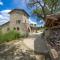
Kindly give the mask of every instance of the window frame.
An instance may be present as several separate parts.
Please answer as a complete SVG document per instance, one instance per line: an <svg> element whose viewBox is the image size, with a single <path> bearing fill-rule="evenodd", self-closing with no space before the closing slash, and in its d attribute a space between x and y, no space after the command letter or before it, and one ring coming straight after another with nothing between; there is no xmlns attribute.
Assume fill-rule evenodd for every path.
<svg viewBox="0 0 60 60"><path fill-rule="evenodd" d="M21 20L16 20L16 24L20 24L21 22Z"/></svg>

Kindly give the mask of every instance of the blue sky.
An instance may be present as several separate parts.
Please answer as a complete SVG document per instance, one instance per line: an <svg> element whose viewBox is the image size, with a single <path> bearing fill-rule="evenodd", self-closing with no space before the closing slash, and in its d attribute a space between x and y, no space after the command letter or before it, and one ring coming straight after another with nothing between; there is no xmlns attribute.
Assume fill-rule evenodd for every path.
<svg viewBox="0 0 60 60"><path fill-rule="evenodd" d="M26 3L25 5L25 0L0 0L0 24L4 24L2 23L5 22L9 20L9 17L8 12L9 12L13 9L18 8L23 9L28 12L28 14L32 15L30 14L32 14L32 9L27 8ZM38 21L38 23L36 19L38 19L34 16L33 16L29 18L30 23L33 23L39 25L43 25L43 22L42 24L43 21ZM39 24L39 22L40 22L40 23Z"/></svg>

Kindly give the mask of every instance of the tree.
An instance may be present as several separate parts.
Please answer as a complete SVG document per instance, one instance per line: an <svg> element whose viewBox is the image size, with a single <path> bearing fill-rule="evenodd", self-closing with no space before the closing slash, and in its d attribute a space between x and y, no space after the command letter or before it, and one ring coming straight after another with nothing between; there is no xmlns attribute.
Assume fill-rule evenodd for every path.
<svg viewBox="0 0 60 60"><path fill-rule="evenodd" d="M31 8L34 7L36 8L33 10L34 15L35 13L36 15L44 20L45 20L47 15L49 14L53 14L55 12L59 5L58 2L58 0L29 0L28 4L30 8L31 6Z"/></svg>

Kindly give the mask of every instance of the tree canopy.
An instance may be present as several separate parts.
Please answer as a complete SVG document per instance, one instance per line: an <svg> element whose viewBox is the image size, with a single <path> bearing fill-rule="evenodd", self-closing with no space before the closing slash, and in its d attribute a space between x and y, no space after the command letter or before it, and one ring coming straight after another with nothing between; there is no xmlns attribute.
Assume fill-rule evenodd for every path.
<svg viewBox="0 0 60 60"><path fill-rule="evenodd" d="M33 14L35 14L39 17L45 20L46 16L49 14L54 14L55 13L57 8L59 8L59 0L29 0L28 5L28 6L32 8L35 7L34 11L33 9Z"/></svg>

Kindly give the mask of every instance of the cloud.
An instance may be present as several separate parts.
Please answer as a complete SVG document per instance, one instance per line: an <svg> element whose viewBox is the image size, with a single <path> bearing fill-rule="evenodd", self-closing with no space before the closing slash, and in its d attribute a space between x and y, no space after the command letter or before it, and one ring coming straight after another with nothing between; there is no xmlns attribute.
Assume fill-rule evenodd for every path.
<svg viewBox="0 0 60 60"><path fill-rule="evenodd" d="M29 23L32 24L37 24L37 23L33 21L29 18Z"/></svg>
<svg viewBox="0 0 60 60"><path fill-rule="evenodd" d="M3 2L0 1L0 5L3 5Z"/></svg>
<svg viewBox="0 0 60 60"><path fill-rule="evenodd" d="M5 14L6 12L6 14L12 10L3 10L0 12Z"/></svg>
<svg viewBox="0 0 60 60"><path fill-rule="evenodd" d="M13 0L14 3L24 3L28 0Z"/></svg>
<svg viewBox="0 0 60 60"><path fill-rule="evenodd" d="M0 25L1 25L9 21L10 15L7 13L11 11L12 10L2 10L4 11L0 11Z"/></svg>
<svg viewBox="0 0 60 60"><path fill-rule="evenodd" d="M8 12L12 11L10 10L3 10L1 11L0 12L0 17L1 19L5 19L6 17L6 20L9 16Z"/></svg>
<svg viewBox="0 0 60 60"><path fill-rule="evenodd" d="M44 24L46 23L42 20L41 19L37 20L35 19L37 18L34 18L30 17L29 20L29 24L36 24L37 26L38 27L46 25ZM35 16L34 15L34 17L35 17Z"/></svg>

